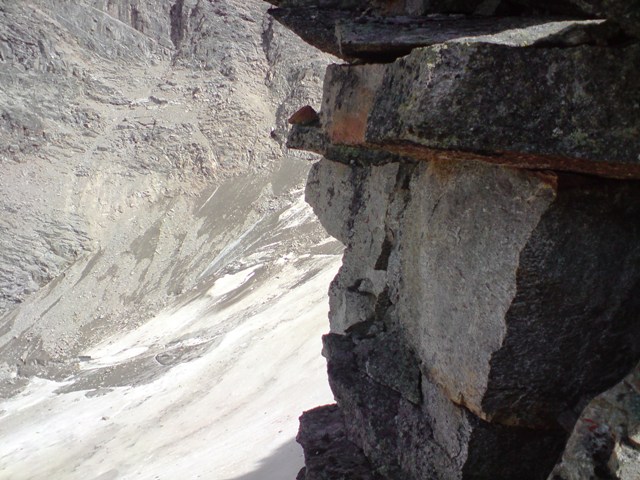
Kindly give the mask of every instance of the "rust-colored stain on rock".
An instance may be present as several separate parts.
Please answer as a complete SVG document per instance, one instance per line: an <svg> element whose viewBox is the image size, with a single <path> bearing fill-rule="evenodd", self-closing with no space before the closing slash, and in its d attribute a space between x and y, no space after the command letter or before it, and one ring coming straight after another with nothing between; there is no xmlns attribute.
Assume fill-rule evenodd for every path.
<svg viewBox="0 0 640 480"><path fill-rule="evenodd" d="M578 158L573 158L556 155L540 154L506 151L497 151L492 153L439 149L408 142L385 142L375 143L368 141L363 147L382 150L411 158L417 160L431 161L438 160L466 160L481 161L501 166L528 170L549 171L572 172L579 174L595 175L601 177L619 179L640 179L640 165L630 164L615 164ZM554 189L555 180L548 179Z"/></svg>
<svg viewBox="0 0 640 480"><path fill-rule="evenodd" d="M330 71L331 77L326 82L334 87L327 89L330 93L323 109L325 115L327 134L330 142L335 144L356 145L362 145L365 141L369 120L369 116L375 101L376 96L384 77L385 65L364 65L352 66L334 66ZM348 91L341 87L345 82L349 85Z"/></svg>
<svg viewBox="0 0 640 480"><path fill-rule="evenodd" d="M363 144L365 139L365 134L367 126L368 111L358 110L360 111L338 111L334 113L331 129L329 133L330 138L333 143L351 145L356 145Z"/></svg>
<svg viewBox="0 0 640 480"><path fill-rule="evenodd" d="M335 108L332 116L328 134L331 142L336 144L357 145L361 145L365 143L365 139L368 123L368 118L373 104L374 96L374 91L364 87L353 92L350 98L344 99L340 106Z"/></svg>
<svg viewBox="0 0 640 480"><path fill-rule="evenodd" d="M288 123L294 125L311 125L319 122L319 115L312 106L306 105L298 110L288 119Z"/></svg>

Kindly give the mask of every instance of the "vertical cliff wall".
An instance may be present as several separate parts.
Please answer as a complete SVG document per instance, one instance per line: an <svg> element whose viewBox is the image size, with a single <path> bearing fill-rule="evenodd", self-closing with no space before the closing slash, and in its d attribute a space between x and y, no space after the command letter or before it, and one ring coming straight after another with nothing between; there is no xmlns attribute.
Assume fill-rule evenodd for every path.
<svg viewBox="0 0 640 480"><path fill-rule="evenodd" d="M347 61L327 68L319 122L293 125L288 145L325 155L313 166L307 185L307 199L327 230L345 245L342 268L330 287L330 333L324 337L324 353L337 405L304 414L299 438L307 453L307 469L298 476L306 480L348 478L422 479L528 479L637 478L640 461L636 443L638 387L632 370L640 358L640 189L640 31L638 2L522 1L473 2L308 2L282 0L270 13L309 42Z"/></svg>

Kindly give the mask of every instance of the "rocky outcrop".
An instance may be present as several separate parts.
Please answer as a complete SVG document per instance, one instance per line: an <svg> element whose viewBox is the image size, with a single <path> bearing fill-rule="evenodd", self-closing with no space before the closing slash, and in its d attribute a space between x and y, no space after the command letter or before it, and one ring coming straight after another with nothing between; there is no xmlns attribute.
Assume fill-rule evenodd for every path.
<svg viewBox="0 0 640 480"><path fill-rule="evenodd" d="M640 152L636 132L640 130L640 93L635 86L640 83L640 47L636 44L614 48L583 46L572 48L516 48L507 45L488 43L485 36L478 39L454 41L421 49L390 65L332 66L327 73L327 85L335 86L326 93L323 108L326 132L331 143L381 148L419 159L456 158L478 159L497 164L528 168L563 170L625 178L638 178L640 174ZM386 92L392 89L396 94L390 97Z"/></svg>
<svg viewBox="0 0 640 480"><path fill-rule="evenodd" d="M277 17L290 12L295 15L294 11L304 9L310 12L315 9L324 17L325 13L339 10L357 13L356 17L362 21L362 12L386 16L395 16L399 15L420 16L444 14L459 14L489 16L524 15L556 15L580 17L595 16L608 19L622 27L627 34L638 37L639 33L640 19L638 0L492 0L372 0L266 0L282 9L271 12ZM311 30L294 28L297 33L304 35ZM317 37L309 36L313 41L317 41ZM334 25L329 21L329 27Z"/></svg>
<svg viewBox="0 0 640 480"><path fill-rule="evenodd" d="M634 293L640 285L640 198L637 192L639 171L640 52L633 23L640 11L637 4L569 2L381 2L364 11L362 2L282 2L272 14L308 41L353 63L328 67L319 124L293 126L288 145L324 154L325 158L313 166L307 185L307 199L329 233L346 245L342 268L330 288L330 333L323 339L330 383L343 418L346 436L367 458L374 473L388 479L547 479L599 478L634 478L640 456L634 441L633 379L617 384L640 360L640 305ZM511 18L485 17L498 11L519 15ZM486 16L424 16L456 12Z"/></svg>
<svg viewBox="0 0 640 480"><path fill-rule="evenodd" d="M638 211L629 210L635 185L619 181L594 182L570 175L539 175L470 162L390 163L378 166L348 166L325 159L314 167L308 184L307 197L327 229L347 245L343 267L331 288L331 333L324 339L331 385L357 444L379 465L394 466L393 478L455 478L465 472L487 472L476 478L544 478L564 445L566 422L570 425L584 400L608 388L632 368L639 355L635 292L640 278L633 272L637 259ZM612 198L624 198L623 203L610 203ZM632 233L633 238L624 239L623 231ZM485 452L500 452L496 459Z"/></svg>

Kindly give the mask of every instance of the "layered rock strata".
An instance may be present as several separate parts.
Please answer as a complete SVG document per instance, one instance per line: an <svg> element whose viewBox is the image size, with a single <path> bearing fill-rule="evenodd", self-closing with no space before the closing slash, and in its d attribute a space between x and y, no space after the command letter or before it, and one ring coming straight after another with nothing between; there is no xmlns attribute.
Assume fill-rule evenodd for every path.
<svg viewBox="0 0 640 480"><path fill-rule="evenodd" d="M342 2L284 1L272 13L308 41L353 63L328 67L319 124L293 126L288 146L318 152L326 157L311 168L306 197L328 232L345 244L343 266L330 288L330 333L323 338L330 382L340 414L332 407L310 416L334 426L342 416L346 438L359 448L371 466L370 474L389 479L545 479L597 478L632 478L640 462L633 428L637 424L632 380L614 387L625 391L601 402L597 420L577 419L589 401L621 380L640 360L640 302L635 293L640 285L640 139L640 44L636 41L638 4L615 2L377 2ZM315 461L299 479L337 479ZM313 450L308 420L300 431L309 466ZM485 16L427 16L455 12ZM327 465L336 463L335 450L328 456ZM502 10L516 17L491 17ZM617 407L628 413L611 415Z"/></svg>

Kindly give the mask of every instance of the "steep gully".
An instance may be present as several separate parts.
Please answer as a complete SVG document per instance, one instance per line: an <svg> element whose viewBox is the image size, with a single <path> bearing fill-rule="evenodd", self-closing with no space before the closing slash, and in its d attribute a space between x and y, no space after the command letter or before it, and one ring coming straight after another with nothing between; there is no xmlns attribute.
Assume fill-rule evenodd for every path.
<svg viewBox="0 0 640 480"><path fill-rule="evenodd" d="M304 413L298 438L305 449L306 465L298 479L634 479L640 477L638 361L640 357L640 195L637 181L640 177L640 4L620 1L496 1L386 2L281 0L269 13L308 42L347 61L327 68L319 121L296 122L289 135L288 146L321 153L325 158L312 167L305 195L326 230L346 246L342 267L330 287L330 333L323 338L330 384L338 404Z"/></svg>

